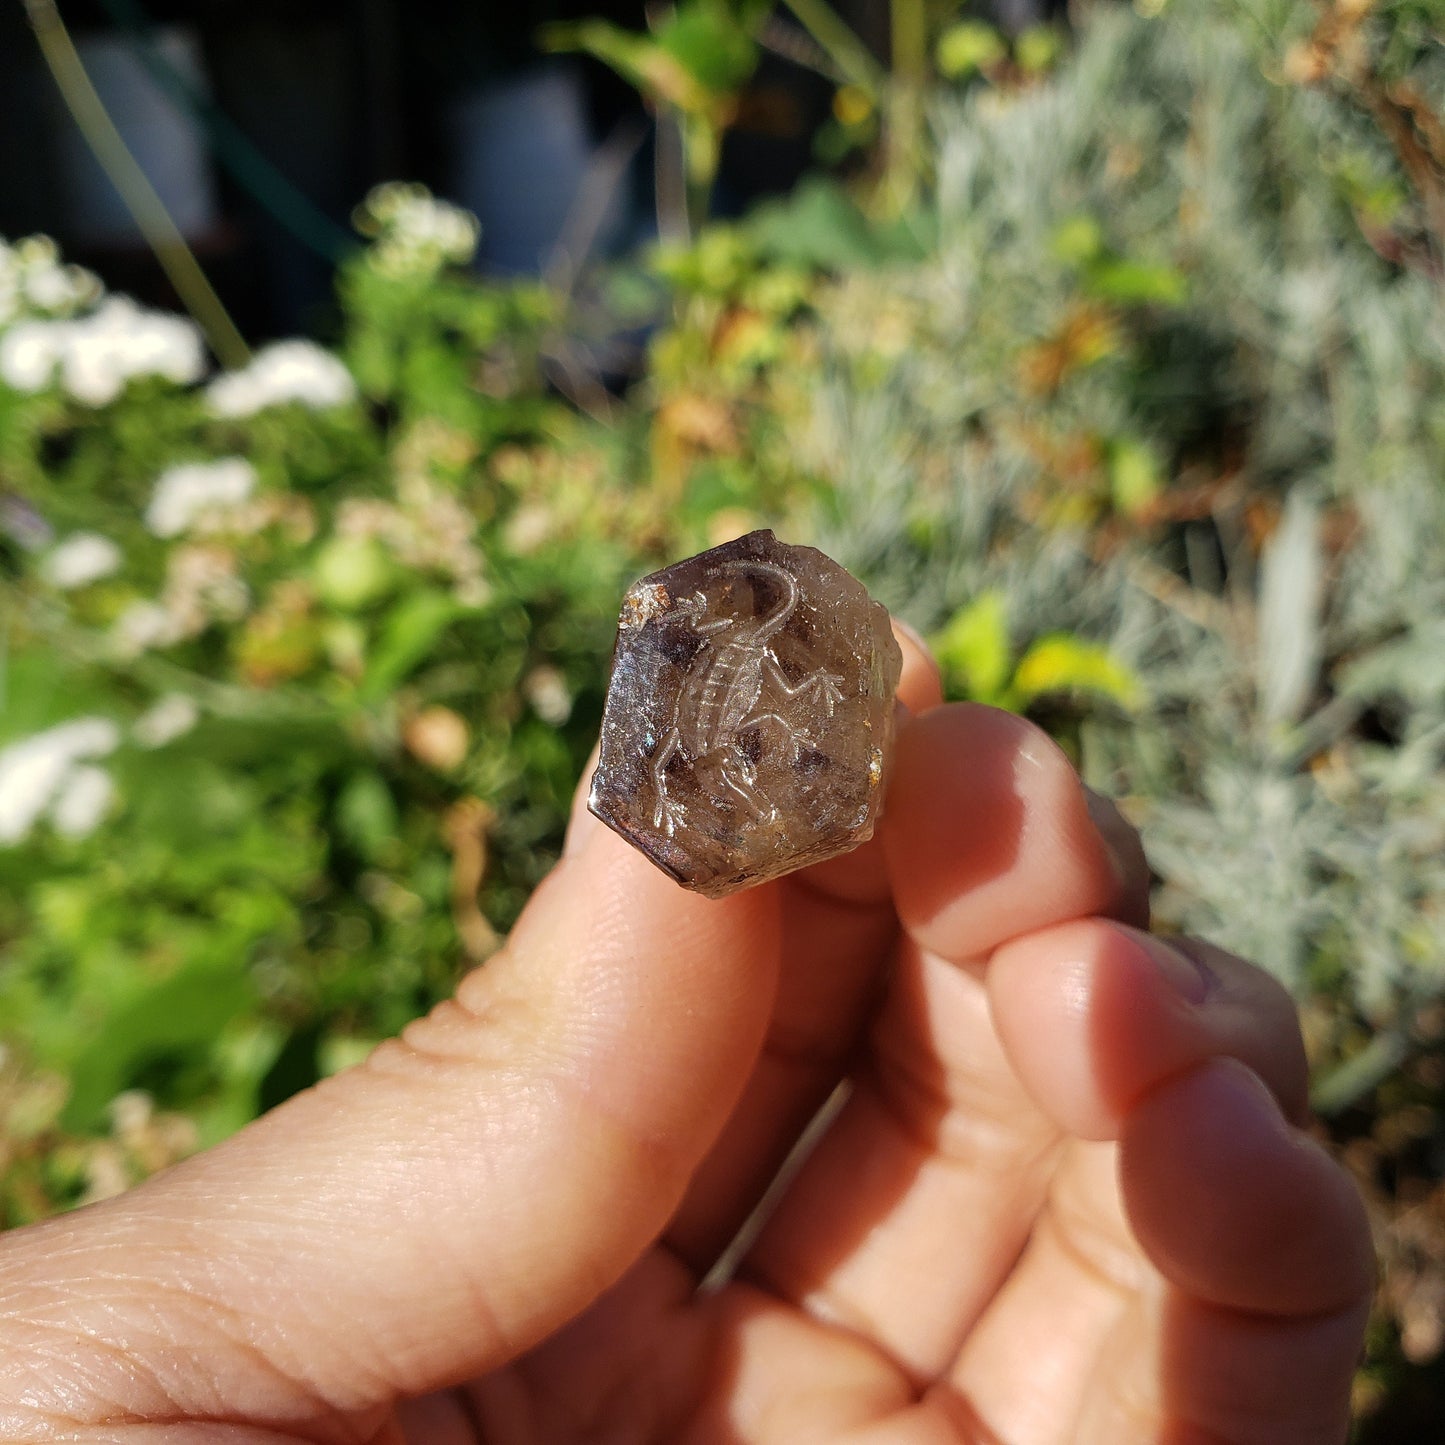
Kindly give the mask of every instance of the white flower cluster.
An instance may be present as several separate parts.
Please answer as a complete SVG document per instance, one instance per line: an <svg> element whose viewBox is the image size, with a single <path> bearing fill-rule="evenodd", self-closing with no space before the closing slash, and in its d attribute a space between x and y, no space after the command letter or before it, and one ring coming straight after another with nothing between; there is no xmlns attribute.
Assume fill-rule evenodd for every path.
<svg viewBox="0 0 1445 1445"><path fill-rule="evenodd" d="M358 228L376 237L370 260L377 269L394 276L432 273L447 264L467 265L475 254L480 231L476 217L466 210L434 197L422 186L390 182L371 191L357 215Z"/></svg>
<svg viewBox="0 0 1445 1445"><path fill-rule="evenodd" d="M115 749L121 737L116 723L104 717L87 717L69 721L0 749L0 846L19 844L46 815L58 832L73 838L85 837L99 825L115 793L109 773L87 760L105 756Z"/></svg>
<svg viewBox="0 0 1445 1445"><path fill-rule="evenodd" d="M229 457L210 462L188 463L169 468L158 478L145 514L146 525L156 537L171 538L190 530L205 519L237 507L251 496L258 477L250 463L240 457Z"/></svg>
<svg viewBox="0 0 1445 1445"><path fill-rule="evenodd" d="M167 559L167 579L159 598L134 600L116 618L109 638L118 657L128 660L149 649L169 647L199 635L215 621L234 622L245 615L251 604L250 590L239 575L236 554L229 547L208 543L186 543L175 548Z"/></svg>
<svg viewBox="0 0 1445 1445"><path fill-rule="evenodd" d="M356 498L345 499L337 509L335 527L338 536L376 539L404 565L421 571L439 573L451 579L453 595L462 606L481 606L492 592L485 575L485 560L473 540L477 523L462 504L426 477L403 477L398 489L400 506L380 499Z"/></svg>
<svg viewBox="0 0 1445 1445"><path fill-rule="evenodd" d="M339 407L356 399L356 384L346 367L336 355L307 340L295 339L272 344L259 350L246 368L219 376L206 389L207 402L213 414L228 418L248 417L272 406L295 403L317 410Z"/></svg>
<svg viewBox="0 0 1445 1445"><path fill-rule="evenodd" d="M135 721L132 732L136 742L148 749L160 749L189 732L199 720L200 712L196 703L186 695L173 693L163 696Z"/></svg>
<svg viewBox="0 0 1445 1445"><path fill-rule="evenodd" d="M42 574L51 585L60 590L77 590L115 574L121 567L123 559L121 549L109 538L97 533L82 532L73 534L62 541L49 553L42 564Z"/></svg>
<svg viewBox="0 0 1445 1445"><path fill-rule="evenodd" d="M197 381L204 370L204 354L199 331L190 321L168 314L145 310L126 297L110 297L88 315L71 320L24 319L0 335L0 379L17 392L36 393L51 385L58 371L63 388L77 401L96 408L112 402L131 379L155 374L182 385Z"/></svg>
<svg viewBox="0 0 1445 1445"><path fill-rule="evenodd" d="M67 315L98 298L102 289L99 280L86 269L62 264L55 244L48 237L34 236L12 244L0 239L0 329L28 314Z"/></svg>

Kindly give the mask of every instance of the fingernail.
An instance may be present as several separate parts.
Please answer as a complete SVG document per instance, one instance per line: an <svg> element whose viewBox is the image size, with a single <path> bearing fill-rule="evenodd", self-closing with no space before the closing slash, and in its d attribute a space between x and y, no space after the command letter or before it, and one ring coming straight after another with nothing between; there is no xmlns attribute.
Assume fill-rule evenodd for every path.
<svg viewBox="0 0 1445 1445"><path fill-rule="evenodd" d="M1216 977L1204 962L1173 942L1152 935L1140 933L1135 936L1140 947L1156 970L1180 997L1195 1005L1203 1004L1212 990ZM1189 940L1180 940L1181 945Z"/></svg>

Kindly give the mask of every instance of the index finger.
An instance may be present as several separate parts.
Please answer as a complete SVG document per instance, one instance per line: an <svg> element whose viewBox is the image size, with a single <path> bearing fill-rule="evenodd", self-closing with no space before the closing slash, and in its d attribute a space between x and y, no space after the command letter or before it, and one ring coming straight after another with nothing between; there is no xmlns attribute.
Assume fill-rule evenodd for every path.
<svg viewBox="0 0 1445 1445"><path fill-rule="evenodd" d="M762 1051L735 1112L696 1175L664 1242L700 1277L707 1272L758 1203L797 1140L839 1082L879 995L882 973L898 929L881 841L877 835L858 849L777 881L781 904L781 959L778 994ZM926 713L942 701L938 667L916 633L894 621L904 660L897 698L907 714Z"/></svg>
<svg viewBox="0 0 1445 1445"><path fill-rule="evenodd" d="M1043 733L1021 718L975 704L942 707L910 722L902 736L882 831L903 929L885 998L846 1106L789 1190L744 1267L748 1275L808 1311L864 1334L921 1379L941 1372L1017 1257L1050 1178L1059 1132L1022 1087L997 1038L981 973L983 961L1002 941L1060 921L1102 912L1137 918L1147 909L1147 872L1133 854L1114 850L1092 820L1088 797L1067 758Z"/></svg>

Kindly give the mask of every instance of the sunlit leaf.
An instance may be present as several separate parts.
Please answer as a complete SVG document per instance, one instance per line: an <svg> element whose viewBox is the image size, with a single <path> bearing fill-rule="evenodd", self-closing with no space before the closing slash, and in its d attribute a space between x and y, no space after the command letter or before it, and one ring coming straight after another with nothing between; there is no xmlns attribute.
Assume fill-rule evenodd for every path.
<svg viewBox="0 0 1445 1445"><path fill-rule="evenodd" d="M937 43L935 57L940 73L948 79L958 79L997 64L1007 56L1007 47L996 29L982 21L966 20L951 26L943 32Z"/></svg>
<svg viewBox="0 0 1445 1445"><path fill-rule="evenodd" d="M951 689L974 700L995 703L1003 697L1008 681L1011 656L1005 600L1001 592L989 591L981 594L956 614L932 640L932 647Z"/></svg>
<svg viewBox="0 0 1445 1445"><path fill-rule="evenodd" d="M1109 451L1109 467L1111 498L1116 509L1126 515L1138 515L1157 499L1164 486L1163 470L1152 448L1135 438L1121 437L1114 442Z"/></svg>
<svg viewBox="0 0 1445 1445"><path fill-rule="evenodd" d="M1127 304L1153 303L1163 305L1178 305L1188 297L1188 281L1182 272L1170 266L1126 260L1099 261L1088 273L1087 290L1098 299Z"/></svg>
<svg viewBox="0 0 1445 1445"><path fill-rule="evenodd" d="M1027 26L1014 40L1014 57L1020 69L1030 75L1038 75L1052 68L1064 53L1065 45L1064 35L1057 27L1042 25Z"/></svg>
<svg viewBox="0 0 1445 1445"><path fill-rule="evenodd" d="M1066 634L1057 634L1035 641L1020 661L1013 678L1014 689L1024 702L1049 693L1085 692L1106 696L1127 710L1136 710L1144 702L1144 688L1139 678L1101 646Z"/></svg>

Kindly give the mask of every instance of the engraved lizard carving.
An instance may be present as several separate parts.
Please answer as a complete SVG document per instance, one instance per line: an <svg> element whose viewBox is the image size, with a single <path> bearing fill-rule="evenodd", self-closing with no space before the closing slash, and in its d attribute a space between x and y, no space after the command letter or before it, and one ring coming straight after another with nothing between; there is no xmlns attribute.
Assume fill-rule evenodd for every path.
<svg viewBox="0 0 1445 1445"><path fill-rule="evenodd" d="M795 750L812 740L806 732L770 707L756 711L767 687L789 701L808 694L828 718L842 698L837 675L820 669L794 686L788 680L772 647L772 640L792 616L800 600L797 582L784 568L759 560L740 560L729 568L774 579L782 589L781 599L757 618L726 618L702 622L708 604L701 591L676 605L695 633L705 639L675 705L671 726L648 763L657 796L653 822L670 836L684 820L685 804L668 796L665 769L680 752L694 767L707 766L721 787L759 821L770 822L776 811L757 790L757 769L740 742L743 734L766 723L780 727Z"/></svg>

